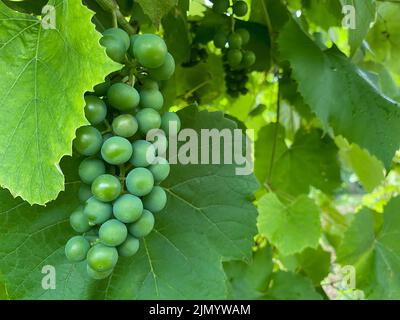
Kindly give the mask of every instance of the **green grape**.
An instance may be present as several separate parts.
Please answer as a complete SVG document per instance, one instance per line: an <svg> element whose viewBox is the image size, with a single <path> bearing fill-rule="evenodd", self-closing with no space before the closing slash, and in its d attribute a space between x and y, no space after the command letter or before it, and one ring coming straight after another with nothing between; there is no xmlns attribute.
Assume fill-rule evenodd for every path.
<svg viewBox="0 0 400 320"><path fill-rule="evenodd" d="M103 36L100 40L100 44L106 48L106 53L110 59L111 58L114 61L120 63L124 63L126 54L126 50L124 42L120 39L116 38L111 35L105 35L107 36Z"/></svg>
<svg viewBox="0 0 400 320"><path fill-rule="evenodd" d="M126 138L131 137L137 132L138 128L138 124L136 119L132 115L128 114L122 114L115 118L114 119L112 123L112 127L115 134L119 136L126 137Z"/></svg>
<svg viewBox="0 0 400 320"><path fill-rule="evenodd" d="M126 138L114 136L106 140L103 145L101 149L101 153L102 157L106 162L114 165L118 165L122 164L126 162L131 158L132 154L132 146L130 142Z"/></svg>
<svg viewBox="0 0 400 320"><path fill-rule="evenodd" d="M126 194L119 197L115 202L113 206L113 213L116 218L120 221L124 223L131 223L137 221L140 217L142 213L143 209L143 205L141 199L138 197L130 194Z"/></svg>
<svg viewBox="0 0 400 320"><path fill-rule="evenodd" d="M85 98L86 105L85 106L85 115L88 121L93 125L95 125L101 123L105 118L107 114L107 107L103 100L102 100L95 96L87 95Z"/></svg>
<svg viewBox="0 0 400 320"><path fill-rule="evenodd" d="M225 46L227 42L227 38L224 32L220 31L215 34L214 39L213 41L216 48L225 48Z"/></svg>
<svg viewBox="0 0 400 320"><path fill-rule="evenodd" d="M149 75L154 79L160 81L167 80L171 78L175 70L176 64L175 66L175 61L173 57L170 53L167 53L164 63L159 67L157 68L149 69Z"/></svg>
<svg viewBox="0 0 400 320"><path fill-rule="evenodd" d="M122 42L124 45L125 51L129 49L131 39L130 38L128 34L122 29L118 28L111 28L109 29L108 29L103 32L103 36L110 36L115 38Z"/></svg>
<svg viewBox="0 0 400 320"><path fill-rule="evenodd" d="M170 172L170 166L168 162L165 158L159 157L158 156L155 160L155 164L150 165L148 168L151 172L153 175L154 179L157 183L161 182L167 178Z"/></svg>
<svg viewBox="0 0 400 320"><path fill-rule="evenodd" d="M102 244L97 244L92 247L89 251L87 255L87 260L89 267L98 272L102 272L107 271L113 269L118 261L118 253L117 249L113 247L109 247Z"/></svg>
<svg viewBox="0 0 400 320"><path fill-rule="evenodd" d="M105 173L106 171L105 165L103 161L98 159L94 159L88 158L82 161L79 166L78 171L80 177L82 181L86 184L90 184L99 176Z"/></svg>
<svg viewBox="0 0 400 320"><path fill-rule="evenodd" d="M226 12L230 6L230 1L228 0L215 0L212 9L217 13L222 14Z"/></svg>
<svg viewBox="0 0 400 320"><path fill-rule="evenodd" d="M236 1L233 5L233 12L236 16L241 17L245 16L247 14L248 10L248 6L246 2L244 1Z"/></svg>
<svg viewBox="0 0 400 320"><path fill-rule="evenodd" d="M155 221L153 214L149 211L145 209L144 209L142 215L140 219L134 223L128 225L128 230L131 235L136 238L141 238L146 236L153 230Z"/></svg>
<svg viewBox="0 0 400 320"><path fill-rule="evenodd" d="M102 97L107 95L107 92L111 84L112 83L108 80L105 81L105 82L95 85L93 89L96 96L98 96Z"/></svg>
<svg viewBox="0 0 400 320"><path fill-rule="evenodd" d="M89 186L85 184L81 184L78 193L78 197L81 202L86 202L89 198L93 196L92 192L91 194L91 190L90 186Z"/></svg>
<svg viewBox="0 0 400 320"><path fill-rule="evenodd" d="M167 47L163 39L156 35L152 34L143 34L138 37L134 42L133 47L133 55L138 61L142 65L147 68L156 68L161 67L165 60L167 53Z"/></svg>
<svg viewBox="0 0 400 320"><path fill-rule="evenodd" d="M138 106L140 99L139 94L135 88L124 83L114 83L109 89L107 93L108 101L112 107L121 111L132 111Z"/></svg>
<svg viewBox="0 0 400 320"><path fill-rule="evenodd" d="M91 189L94 196L97 199L104 202L109 202L115 200L119 196L122 191L122 187L120 182L118 178L112 175L108 174L103 174L98 177L93 181Z"/></svg>
<svg viewBox="0 0 400 320"><path fill-rule="evenodd" d="M152 173L148 169L144 168L136 168L131 170L126 178L126 185L129 192L134 195L139 196L143 196L151 192L154 185L154 179Z"/></svg>
<svg viewBox="0 0 400 320"><path fill-rule="evenodd" d="M102 224L99 230L99 237L102 243L109 246L117 246L121 244L126 240L127 234L127 228L124 223L123 223L116 219L111 219Z"/></svg>
<svg viewBox="0 0 400 320"><path fill-rule="evenodd" d="M153 129L157 129L160 128L161 122L161 118L158 112L155 110L151 108L145 108L141 110L136 114L136 118L137 120L139 125L139 129L142 134L147 134L147 132Z"/></svg>
<svg viewBox="0 0 400 320"><path fill-rule="evenodd" d="M250 34L247 30L243 28L240 28L234 31L241 36L242 41L242 45L246 45L249 42L250 38Z"/></svg>
<svg viewBox="0 0 400 320"><path fill-rule="evenodd" d="M159 86L157 82L157 81L150 79L146 79L142 82L142 86L140 86L144 89L155 90L159 90Z"/></svg>
<svg viewBox="0 0 400 320"><path fill-rule="evenodd" d="M230 34L228 39L229 47L229 48L234 49L240 49L242 45L242 39L240 34L235 32L234 32Z"/></svg>
<svg viewBox="0 0 400 320"><path fill-rule="evenodd" d="M243 55L242 52L238 49L229 49L227 53L227 58L228 62L231 67L235 67L239 66L242 60Z"/></svg>
<svg viewBox="0 0 400 320"><path fill-rule="evenodd" d="M68 240L68 241L65 247L65 254L68 260L72 262L76 262L83 261L86 257L90 248L90 245L88 241L82 236L75 236Z"/></svg>
<svg viewBox="0 0 400 320"><path fill-rule="evenodd" d="M135 42L139 37L141 35L136 34L131 36L130 37L130 43L129 52L132 56L133 52L133 47Z"/></svg>
<svg viewBox="0 0 400 320"><path fill-rule="evenodd" d="M143 89L140 92L140 107L145 108L152 108L156 110L161 110L164 103L164 99L163 96L159 90Z"/></svg>
<svg viewBox="0 0 400 320"><path fill-rule="evenodd" d="M255 63L256 59L256 57L253 51L247 51L243 53L242 65L247 68L251 66Z"/></svg>
<svg viewBox="0 0 400 320"><path fill-rule="evenodd" d="M176 113L172 112L165 112L161 117L161 128L165 133L168 137L170 134L170 125L175 125L177 130L176 134L177 133L180 131L181 127L181 122L179 117ZM171 132L171 135L174 135L174 132Z"/></svg>
<svg viewBox="0 0 400 320"><path fill-rule="evenodd" d="M120 256L126 257L130 257L136 254L139 249L139 244L140 244L139 240L135 238L130 235L128 235L127 238L124 243L123 243L119 246L117 248L119 255Z"/></svg>
<svg viewBox="0 0 400 320"><path fill-rule="evenodd" d="M90 230L91 228L87 217L84 213L83 211L83 207L79 206L70 216L70 224L73 229L77 232L80 233L84 233Z"/></svg>
<svg viewBox="0 0 400 320"><path fill-rule="evenodd" d="M89 199L88 199L84 208L84 213L88 219L90 225L96 225L104 223L106 221L111 218L112 214L112 205L109 203L107 203L97 200L94 196Z"/></svg>
<svg viewBox="0 0 400 320"><path fill-rule="evenodd" d="M87 156L91 156L96 154L100 150L102 143L102 137L100 131L95 128L91 126L85 126L79 128L76 133L76 137L74 140L73 144L76 150L81 154Z"/></svg>
<svg viewBox="0 0 400 320"><path fill-rule="evenodd" d="M167 201L167 196L163 188L159 186L155 186L149 194L143 197L143 200L142 198L144 208L154 213L161 212L159 211L163 210L166 205Z"/></svg>
<svg viewBox="0 0 400 320"><path fill-rule="evenodd" d="M153 163L155 159L156 153L155 147L150 142L143 140L138 140L134 142L133 141L132 146L133 152L130 161L135 167L146 167Z"/></svg>
<svg viewBox="0 0 400 320"><path fill-rule="evenodd" d="M87 266L87 272L89 276L93 279L97 280L101 280L106 278L110 276L113 270L113 269L108 270L106 271L100 272L93 269L88 265Z"/></svg>

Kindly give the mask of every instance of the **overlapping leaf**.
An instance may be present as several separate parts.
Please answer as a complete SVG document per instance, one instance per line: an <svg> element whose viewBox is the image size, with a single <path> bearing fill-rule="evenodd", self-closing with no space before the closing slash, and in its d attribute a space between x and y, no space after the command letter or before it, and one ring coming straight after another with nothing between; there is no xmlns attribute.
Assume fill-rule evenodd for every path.
<svg viewBox="0 0 400 320"><path fill-rule="evenodd" d="M46 298L69 299L99 299L170 298L225 298L227 293L226 280L221 260L233 259L238 260L250 258L253 235L256 233L256 211L250 201L252 192L258 187L253 176L235 176L235 165L173 165L170 177L164 185L168 194L168 204L165 210L157 215L155 229L153 233L141 241L141 249L134 258L121 258L114 272L109 279L102 281L89 281L84 263L74 264L68 263L64 255L64 244L72 234L68 219L69 214L78 204L76 197L78 184L76 180L76 166L68 160L63 167L68 174L67 190L60 197L45 208L35 206L31 207L26 203L12 198L6 190L0 194L0 274L4 275L5 285L10 299L23 298L42 299ZM235 123L225 119L221 113L198 112L194 109L187 109L180 113L184 127L192 127L199 131L202 128L222 128L235 129ZM55 290L45 290L41 287L42 269L46 265L54 265L57 277Z"/></svg>
<svg viewBox="0 0 400 320"><path fill-rule="evenodd" d="M0 127L0 185L9 189L14 196L20 196L31 203L43 204L55 198L64 186L64 177L58 166L61 156L71 153L71 143L77 128L86 123L83 110L84 104L83 94L97 83L103 81L105 75L117 66L106 57L103 49L98 43L99 35L90 21L91 17L90 11L81 5L79 1L67 2L63 0L53 0L48 3L56 9L55 29L46 29L42 27L41 20L30 15L21 14L13 11L0 2L0 69L2 73L0 84L0 116L3 121Z"/></svg>

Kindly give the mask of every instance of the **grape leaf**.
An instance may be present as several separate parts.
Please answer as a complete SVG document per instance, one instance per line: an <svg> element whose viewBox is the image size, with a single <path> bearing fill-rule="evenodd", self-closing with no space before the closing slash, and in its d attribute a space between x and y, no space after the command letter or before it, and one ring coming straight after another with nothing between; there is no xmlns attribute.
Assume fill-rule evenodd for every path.
<svg viewBox="0 0 400 320"><path fill-rule="evenodd" d="M316 248L321 234L320 212L318 208L311 199L303 195L297 198L292 202L287 205L281 202L277 196L272 193L268 193L261 198L258 202L259 215L257 224L259 233L265 235L270 242L284 255L289 255L300 252L309 247Z"/></svg>
<svg viewBox="0 0 400 320"><path fill-rule="evenodd" d="M224 269L227 275L229 284L229 294L228 298L233 299L259 299L264 295L267 290L272 273L273 266L272 255L272 251L271 246L257 250L253 255L252 260L248 263L241 261L231 261L224 263Z"/></svg>
<svg viewBox="0 0 400 320"><path fill-rule="evenodd" d="M164 211L156 215L155 231L141 242L141 249L134 258L121 258L116 268L110 278L102 281L88 280L85 263L73 264L68 263L64 255L64 244L72 234L68 221L69 214L78 204L76 197L78 185L76 176L77 168L75 161L66 161L63 165L68 180L66 189L56 201L52 202L45 208L37 206L31 207L24 201L13 199L6 190L0 193L0 269L4 274L9 296L13 299L20 298L39 299L95 299L188 298L225 298L227 293L226 278L221 261L250 259L253 237L256 232L256 211L251 202L252 192L258 188L257 183L253 176L235 176L235 165L173 165L170 176L164 185L168 195L168 205ZM235 129L235 123L224 118L222 113L197 112L193 107L179 112L184 128L193 126L199 133L201 128L222 128ZM41 270L44 265L53 265L56 269L57 281L55 290L43 290L41 286L42 275Z"/></svg>
<svg viewBox="0 0 400 320"><path fill-rule="evenodd" d="M368 299L400 299L400 215L398 214L400 209L400 198L396 198L391 200L385 208L383 216L383 222L381 214L376 214L368 209L364 209L357 214L353 222L348 230L345 234L343 241L337 252L337 262L343 265L351 265L355 267L356 271L356 285L357 289L362 289Z"/></svg>
<svg viewBox="0 0 400 320"><path fill-rule="evenodd" d="M306 102L323 122L325 126L331 126L336 135L342 135L351 143L355 143L364 148L381 160L388 168L394 155L400 144L400 105L394 101L381 95L356 66L351 63L335 46L323 52L304 32L292 18L284 27L279 37L279 46L283 57L289 61L293 70L293 75L299 84L299 90Z"/></svg>
<svg viewBox="0 0 400 320"><path fill-rule="evenodd" d="M108 59L98 43L99 35L90 21L91 12L76 1L67 5L65 1L55 0L48 3L56 7L56 29L43 29L39 19L32 16L14 12L0 2L0 69L4 70L0 87L1 106L0 117L4 120L0 129L0 185L9 189L14 196L20 196L30 203L44 204L50 200L55 199L64 186L64 178L58 164L62 156L71 153L71 143L77 128L87 123L84 114L84 92L91 89L97 83L104 81L104 75L112 71L117 66Z"/></svg>
<svg viewBox="0 0 400 320"><path fill-rule="evenodd" d="M273 284L264 299L275 300L322 300L322 296L316 291L312 284L311 280L300 275L290 272L279 271L274 273L272 278Z"/></svg>
<svg viewBox="0 0 400 320"><path fill-rule="evenodd" d="M136 0L136 1L142 8L144 12L151 20L154 26L158 26L160 24L161 20L172 8L178 4L178 0Z"/></svg>
<svg viewBox="0 0 400 320"><path fill-rule="evenodd" d="M356 29L349 29L349 44L353 55L357 49L358 49L366 37L370 28L370 25L374 22L376 14L376 4L375 0L342 0L342 5L351 5L355 9L356 19Z"/></svg>
<svg viewBox="0 0 400 320"><path fill-rule="evenodd" d="M320 189L327 193L332 193L340 184L340 170L338 162L336 158L338 149L329 136L322 137L322 131L315 129L309 132L302 129L297 132L293 144L289 147L287 147L284 140L285 136L283 128L280 126L276 130L275 124L271 124L260 130L255 148L256 152L255 171L260 182L266 182L271 189L279 194L284 193L296 196L302 194L308 193L310 186ZM275 149L272 166L271 163L274 145Z"/></svg>
<svg viewBox="0 0 400 320"><path fill-rule="evenodd" d="M318 25L327 30L331 27L335 26L339 26L342 18L341 12L342 6L341 8L340 0L303 0L303 9L307 17L313 22Z"/></svg>
<svg viewBox="0 0 400 320"><path fill-rule="evenodd" d="M354 172L360 180L361 183L367 192L372 192L374 188L378 186L385 178L383 164L378 160L374 157L369 154L366 150L361 149L358 145L354 144L348 144L346 140L341 137L336 138L337 143L340 148L339 154L346 163Z"/></svg>

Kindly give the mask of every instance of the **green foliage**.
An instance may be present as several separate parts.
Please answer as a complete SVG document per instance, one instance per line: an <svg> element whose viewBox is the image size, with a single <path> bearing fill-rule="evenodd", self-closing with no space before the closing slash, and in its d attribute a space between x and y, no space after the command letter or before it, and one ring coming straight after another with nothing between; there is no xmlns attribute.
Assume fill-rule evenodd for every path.
<svg viewBox="0 0 400 320"><path fill-rule="evenodd" d="M0 94L3 107L0 111L1 118L6 119L0 129L0 153L2 158L0 162L0 184L9 189L14 196L20 196L30 203L44 204L49 201L56 198L59 192L64 189L64 178L58 167L61 157L71 153L71 143L76 129L86 123L83 110L84 102L83 96L84 92L93 88L94 84L102 81L105 75L115 69L115 65L107 59L102 49L97 42L99 37L90 21L90 12L77 1L66 7L63 0L53 0L48 3L57 7L56 23L58 31L43 28L40 22L36 17L15 12L0 3L0 35L1 51L0 68L8 71L3 73L0 85ZM77 19L82 20L80 24L76 24Z"/></svg>

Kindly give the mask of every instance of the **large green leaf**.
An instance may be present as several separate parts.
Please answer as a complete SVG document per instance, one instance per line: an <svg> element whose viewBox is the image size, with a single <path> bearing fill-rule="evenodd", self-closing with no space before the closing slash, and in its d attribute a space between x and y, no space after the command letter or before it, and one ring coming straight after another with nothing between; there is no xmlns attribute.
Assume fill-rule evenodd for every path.
<svg viewBox="0 0 400 320"><path fill-rule="evenodd" d="M160 24L161 20L172 8L178 4L178 0L136 0L136 1L142 8L144 13L149 16L149 17L154 25L157 26Z"/></svg>
<svg viewBox="0 0 400 320"><path fill-rule="evenodd" d="M259 215L258 220L258 225L259 233L265 235L270 242L284 255L289 255L300 252L310 247L317 248L321 232L320 213L318 208L311 199L303 195L294 200L293 202L287 205L281 202L277 196L272 193L268 193L261 198L258 202Z"/></svg>
<svg viewBox="0 0 400 320"><path fill-rule="evenodd" d="M279 300L321 300L322 298L320 294L316 292L316 291L312 284L311 280L300 275L290 272L279 271L274 273L272 279L272 285L264 299Z"/></svg>
<svg viewBox="0 0 400 320"><path fill-rule="evenodd" d="M353 54L360 46L366 37L372 23L374 22L376 14L376 4L375 0L342 0L342 5L351 5L355 10L356 25L355 29L349 29L349 42L351 50Z"/></svg>
<svg viewBox="0 0 400 320"><path fill-rule="evenodd" d="M68 161L64 167L68 175L67 190L45 208L37 206L30 207L27 203L12 198L6 190L0 194L0 269L5 279L5 283L9 297L16 298L94 299L175 298L225 298L227 293L226 280L222 262L230 259L245 260L250 258L253 235L256 233L256 211L250 200L252 192L257 189L257 184L253 176L235 176L235 165L173 165L170 176L164 185L168 194L168 204L165 210L156 216L155 231L141 242L141 249L134 258L121 258L111 277L103 281L92 281L87 277L84 263L71 264L66 261L63 250L65 242L72 233L68 223L68 215L78 204L77 198L76 167ZM193 108L179 112L184 127L192 127L198 131L202 128L222 128L235 129L235 123L225 119L221 113L198 112ZM57 278L57 286L55 290L44 291L41 286L42 270L43 265L52 265L56 268Z"/></svg>
<svg viewBox="0 0 400 320"><path fill-rule="evenodd" d="M293 75L299 84L299 90L306 102L325 124L332 127L336 135L343 135L349 142L358 144L383 161L387 168L390 164L392 159L400 144L400 105L380 94L359 69L349 61L336 47L323 51L305 34L297 23L292 18L284 27L279 38L279 46L283 57L289 61L293 70Z"/></svg>
<svg viewBox="0 0 400 320"><path fill-rule="evenodd" d="M364 291L367 298L372 299L400 299L400 217L399 213L400 209L400 198L395 198L389 202L385 209L383 216L383 223L381 214L376 214L369 210L365 209L358 213L350 227L346 233L342 243L337 252L337 262L343 265L351 265L355 267L356 271L356 288Z"/></svg>
<svg viewBox="0 0 400 320"><path fill-rule="evenodd" d="M40 20L30 15L21 14L13 11L0 2L0 68L2 72L0 87L0 97L1 101L0 116L3 120L0 129L0 185L9 189L14 196L20 196L30 203L44 204L50 200L55 199L64 186L64 177L57 164L63 155L71 154L71 143L77 128L85 124L83 95L85 91L91 90L96 83L103 81L105 75L117 66L106 57L103 49L98 43L99 35L90 21L91 17L90 11L81 5L79 1L68 2L60 0L53 0L48 3L56 7L56 29L43 29Z"/></svg>
<svg viewBox="0 0 400 320"><path fill-rule="evenodd" d="M303 9L307 18L319 26L327 30L331 27L335 26L339 26L342 18L340 0L302 0L303 5Z"/></svg>
<svg viewBox="0 0 400 320"><path fill-rule="evenodd" d="M224 263L224 269L227 275L229 286L229 299L260 299L266 292L271 278L273 266L272 255L272 247L267 247L258 250L254 253L251 261L247 263L240 261L231 261Z"/></svg>
<svg viewBox="0 0 400 320"><path fill-rule="evenodd" d="M283 127L271 124L260 130L255 149L256 149L255 171L258 179L262 182L267 183L268 187L279 194L288 194L296 196L302 194L308 193L311 185L328 193L332 192L340 185L340 171L337 159L337 148L332 140L329 136L322 137L322 131L318 130L314 130L307 132L304 130L300 130L296 133L293 144L289 147L286 146L284 139L285 137Z"/></svg>

